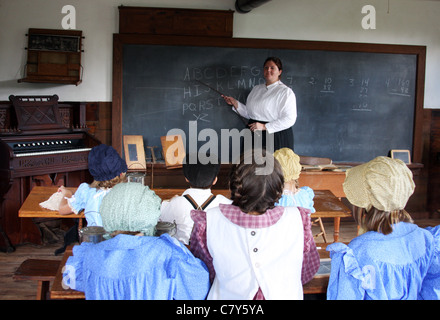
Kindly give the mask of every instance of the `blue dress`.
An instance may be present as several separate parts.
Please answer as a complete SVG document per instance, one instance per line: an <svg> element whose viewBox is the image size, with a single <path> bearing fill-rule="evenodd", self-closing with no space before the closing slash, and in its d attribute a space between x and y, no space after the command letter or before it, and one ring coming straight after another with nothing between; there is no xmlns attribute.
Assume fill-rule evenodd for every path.
<svg viewBox="0 0 440 320"><path fill-rule="evenodd" d="M298 207L302 207L311 210L311 214L315 212L313 199L315 195L313 190L309 187L305 186L300 188L298 192L294 194L284 193L276 205L286 207L291 206Z"/></svg>
<svg viewBox="0 0 440 320"><path fill-rule="evenodd" d="M331 256L331 271L327 293L327 300L345 299L356 300L395 300L440 299L440 227L423 229L414 224L401 222L393 226L393 233L386 235L371 231L357 237L350 242L348 246L342 243L335 243L326 247Z"/></svg>
<svg viewBox="0 0 440 320"><path fill-rule="evenodd" d="M108 188L106 189L100 188L91 188L89 184L85 183L81 183L72 197L68 199L69 206L72 208L73 212L77 214L79 212L84 208L85 217L87 221L87 226L103 226L101 215L99 210L102 200L107 193L112 189Z"/></svg>
<svg viewBox="0 0 440 320"><path fill-rule="evenodd" d="M201 300L206 298L210 287L209 274L206 266L202 261L194 257L190 251L181 243L167 234L163 234L159 237L141 236L134 236L121 234L111 239L95 244L85 242L73 248L73 255L67 260L63 275L63 284L73 289L84 292L86 299L91 300Z"/></svg>

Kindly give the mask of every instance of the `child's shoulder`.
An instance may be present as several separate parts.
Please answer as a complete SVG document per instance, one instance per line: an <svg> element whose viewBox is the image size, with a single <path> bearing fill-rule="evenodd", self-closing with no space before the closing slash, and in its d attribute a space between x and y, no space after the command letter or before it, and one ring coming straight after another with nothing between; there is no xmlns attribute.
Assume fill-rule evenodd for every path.
<svg viewBox="0 0 440 320"><path fill-rule="evenodd" d="M97 189L91 187L90 184L84 182L79 185L75 193L76 195L81 194L87 194L93 191Z"/></svg>
<svg viewBox="0 0 440 320"><path fill-rule="evenodd" d="M224 195L219 194L215 196L217 197L216 198L219 203L226 204L231 204L232 202L232 200L224 196Z"/></svg>
<svg viewBox="0 0 440 320"><path fill-rule="evenodd" d="M299 188L299 191L308 195L310 195L314 196L314 192L313 189L307 186L303 186Z"/></svg>
<svg viewBox="0 0 440 320"><path fill-rule="evenodd" d="M83 183L78 186L76 193L75 191L75 197L83 197L81 198L88 197L92 197L101 196L101 197L107 194L111 189L109 187L108 189L98 188L93 187L89 184L85 183Z"/></svg>
<svg viewBox="0 0 440 320"><path fill-rule="evenodd" d="M77 189L81 189L79 188L83 189L81 188L87 189L91 187L91 185L85 182L84 182L80 184Z"/></svg>

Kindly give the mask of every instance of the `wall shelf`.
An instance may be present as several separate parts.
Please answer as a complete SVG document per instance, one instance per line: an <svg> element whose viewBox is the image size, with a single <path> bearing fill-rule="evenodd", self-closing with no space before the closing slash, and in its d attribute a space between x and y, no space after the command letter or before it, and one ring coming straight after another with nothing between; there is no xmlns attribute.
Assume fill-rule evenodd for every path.
<svg viewBox="0 0 440 320"><path fill-rule="evenodd" d="M18 80L18 82L47 83L72 84L77 85L81 83L83 69L81 63L82 43L82 31L74 30L35 29L34 29L30 28L28 35L27 60L25 68L25 77Z"/></svg>

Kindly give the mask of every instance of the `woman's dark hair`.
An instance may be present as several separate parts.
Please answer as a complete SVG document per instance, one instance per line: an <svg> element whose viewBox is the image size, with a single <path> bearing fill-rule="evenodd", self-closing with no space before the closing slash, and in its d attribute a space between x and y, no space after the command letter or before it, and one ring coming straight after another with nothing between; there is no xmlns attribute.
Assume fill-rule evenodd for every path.
<svg viewBox="0 0 440 320"><path fill-rule="evenodd" d="M281 166L271 153L267 153L264 149L258 149L249 151L241 156L240 162L233 167L230 174L229 185L231 193L232 204L239 207L244 213L256 212L262 215L266 210L274 208L275 204L282 195L284 184L284 180Z"/></svg>
<svg viewBox="0 0 440 320"><path fill-rule="evenodd" d="M277 57L268 57L265 61L263 65L263 66L269 61L271 61L275 63L280 71L284 70L283 69L282 63L280 59Z"/></svg>

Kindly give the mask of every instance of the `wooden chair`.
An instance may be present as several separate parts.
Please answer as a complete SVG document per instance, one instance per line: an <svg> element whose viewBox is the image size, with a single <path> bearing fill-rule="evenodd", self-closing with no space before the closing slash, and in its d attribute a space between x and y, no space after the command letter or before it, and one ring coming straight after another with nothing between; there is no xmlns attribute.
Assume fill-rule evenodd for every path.
<svg viewBox="0 0 440 320"><path fill-rule="evenodd" d="M303 165L320 165L331 164L332 162L331 158L327 158L308 156L300 156L300 163ZM320 217L313 220L312 221L312 225L314 224L318 224L320 228L321 232L317 233L319 234L314 235L314 239L320 236L322 236L325 243L327 243L325 229L321 219Z"/></svg>
<svg viewBox="0 0 440 320"><path fill-rule="evenodd" d="M37 291L36 300L46 300L48 292L49 292L50 282L54 280L55 276L60 264L60 260L27 259L21 264L15 272L13 276L14 280L38 280L38 287Z"/></svg>
<svg viewBox="0 0 440 320"><path fill-rule="evenodd" d="M324 227L321 217L319 217L313 220L312 221L312 225L315 224L315 225L318 224L320 228L321 231L318 234L314 235L314 238L316 238L320 236L322 236L325 243L327 243L326 236L325 228Z"/></svg>

